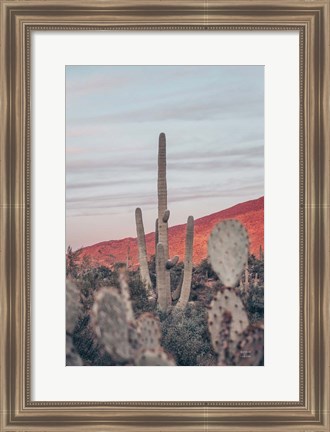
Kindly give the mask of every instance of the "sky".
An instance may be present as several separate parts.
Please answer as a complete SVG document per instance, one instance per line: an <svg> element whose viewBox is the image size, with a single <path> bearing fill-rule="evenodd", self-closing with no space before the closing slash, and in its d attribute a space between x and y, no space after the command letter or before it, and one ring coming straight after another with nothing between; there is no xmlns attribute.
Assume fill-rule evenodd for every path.
<svg viewBox="0 0 330 432"><path fill-rule="evenodd" d="M157 163L158 137L161 132L166 133L167 149L168 206L171 212L169 226L185 223L189 215L193 215L195 219L225 209L238 203L257 198L264 195L264 66L66 66L66 246L71 245L75 249L104 241L136 236L134 211L141 206L146 233L153 231L157 214Z"/></svg>

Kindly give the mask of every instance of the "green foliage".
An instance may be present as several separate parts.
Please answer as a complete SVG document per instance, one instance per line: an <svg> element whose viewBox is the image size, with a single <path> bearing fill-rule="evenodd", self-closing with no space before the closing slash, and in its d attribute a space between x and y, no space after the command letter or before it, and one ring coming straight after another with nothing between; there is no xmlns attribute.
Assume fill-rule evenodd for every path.
<svg viewBox="0 0 330 432"><path fill-rule="evenodd" d="M249 320L252 324L253 323L259 322L264 320L264 286L258 286L254 287L252 286L249 290L245 299L243 298L244 303L248 314Z"/></svg>
<svg viewBox="0 0 330 432"><path fill-rule="evenodd" d="M74 278L76 278L78 274L78 271L79 267L77 261L81 252L81 249L77 250L78 251L73 251L71 246L69 245L67 249L66 258L66 277L70 276Z"/></svg>
<svg viewBox="0 0 330 432"><path fill-rule="evenodd" d="M253 255L249 255L248 262L249 272L254 275L257 274L261 284L263 285L264 281L264 260L258 259Z"/></svg>
<svg viewBox="0 0 330 432"><path fill-rule="evenodd" d="M110 357L98 342L96 335L90 323L90 317L86 314L80 321L77 325L73 334L73 339L72 337L73 344L80 357L84 361L84 365L97 366L109 365L113 364Z"/></svg>
<svg viewBox="0 0 330 432"><path fill-rule="evenodd" d="M162 313L155 310L155 304L149 301L138 270L133 270L128 273L128 282L134 314L136 319L147 311L158 315L161 323L162 334L161 345L165 351L175 358L177 365L186 366L198 365L205 366L217 364L217 355L212 349L207 323L207 308L216 294L223 286L213 271L207 260L203 260L200 264L194 267L193 272L190 300L186 309L182 312L174 310ZM89 268L86 264L83 272L79 266L71 265L71 269L76 271L74 282L80 291L80 300L82 304L82 315L74 330L72 339L73 347L77 352L85 365L116 365L114 361L99 342L90 321L90 312L93 306L95 296L102 287L109 286L120 288L118 277L119 265L112 268L101 266L94 268ZM257 273L261 284L254 287L252 282L248 290L241 293L241 297L248 314L249 322L253 324L258 323L262 324L264 314L263 261L249 256L249 271L252 275ZM179 282L184 263L180 262L170 270L172 290L176 287ZM153 256L148 264L152 282L155 290L155 261Z"/></svg>
<svg viewBox="0 0 330 432"><path fill-rule="evenodd" d="M129 277L129 283L130 293L133 309L135 316L138 316L144 312L148 312L153 309L153 305L148 301L148 297L144 285L141 280L139 272L130 272Z"/></svg>
<svg viewBox="0 0 330 432"><path fill-rule="evenodd" d="M196 269L196 272L200 275L201 275L204 280L210 279L217 280L218 280L218 277L216 273L213 269L211 265L207 259L203 259L200 263Z"/></svg>
<svg viewBox="0 0 330 432"><path fill-rule="evenodd" d="M171 354L176 360L176 365L187 366L192 366L204 361L205 364L212 363L212 357L216 362L216 355L212 350L207 325L206 309L201 305L189 303L186 308L182 313L174 311L169 315L164 314L160 315L162 332L162 339L161 343L165 350Z"/></svg>

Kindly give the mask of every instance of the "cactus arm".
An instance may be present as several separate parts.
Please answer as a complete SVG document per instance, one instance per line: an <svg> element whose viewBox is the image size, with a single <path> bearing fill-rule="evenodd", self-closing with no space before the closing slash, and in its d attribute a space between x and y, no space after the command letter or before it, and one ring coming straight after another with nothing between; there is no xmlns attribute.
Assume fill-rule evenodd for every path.
<svg viewBox="0 0 330 432"><path fill-rule="evenodd" d="M169 210L165 210L164 215L163 213L163 217L162 219L164 223L167 223L169 219L170 215L170 211Z"/></svg>
<svg viewBox="0 0 330 432"><path fill-rule="evenodd" d="M174 256L171 260L167 260L166 265L166 269L169 270L175 266L178 262L179 260L179 256Z"/></svg>
<svg viewBox="0 0 330 432"><path fill-rule="evenodd" d="M165 258L164 247L162 243L158 243L157 247L156 262L157 286L158 301L159 309L164 312L168 309L168 296L167 291L170 289L166 282Z"/></svg>
<svg viewBox="0 0 330 432"><path fill-rule="evenodd" d="M183 282L184 276L184 271L182 270L179 281L176 288L172 293L172 297L173 301L177 300L180 296Z"/></svg>
<svg viewBox="0 0 330 432"><path fill-rule="evenodd" d="M184 259L184 274L182 286L181 291L180 298L177 304L177 308L184 309L188 303L191 289L192 274L193 264L193 250L194 228L194 220L193 216L189 216L187 221L186 236L185 261Z"/></svg>
<svg viewBox="0 0 330 432"><path fill-rule="evenodd" d="M141 279L146 288L149 299L154 297L152 287L149 271L147 257L145 236L143 223L142 212L140 208L136 208L135 212L136 226L137 232L138 248L140 268L140 273Z"/></svg>
<svg viewBox="0 0 330 432"><path fill-rule="evenodd" d="M158 219L157 217L155 224L155 256L157 252L157 245L159 241L158 223Z"/></svg>

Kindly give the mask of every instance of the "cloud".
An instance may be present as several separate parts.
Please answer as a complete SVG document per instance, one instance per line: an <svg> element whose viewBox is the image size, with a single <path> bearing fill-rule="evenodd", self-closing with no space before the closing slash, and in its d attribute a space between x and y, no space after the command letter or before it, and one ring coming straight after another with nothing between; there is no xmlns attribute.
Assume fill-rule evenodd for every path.
<svg viewBox="0 0 330 432"><path fill-rule="evenodd" d="M139 179L134 178L130 179L124 179L120 178L122 179L109 179L97 181L89 181L71 182L67 182L66 185L66 190L68 191L78 189L84 189L97 188L107 186L109 187L116 186L128 185L134 183L135 185L138 184L144 184L148 182L148 180L147 179L137 178Z"/></svg>
<svg viewBox="0 0 330 432"><path fill-rule="evenodd" d="M191 152L183 151L178 151L166 159L172 173L176 171L198 171L207 173L218 170L238 170L252 168L263 168L263 161L264 149L262 145L253 145L244 147L235 147L233 146L229 149L209 150L206 148L204 152L198 151ZM117 155L113 151L113 157L108 157L83 159L68 160L66 164L66 169L71 175L77 173L89 173L94 174L106 170L114 176L118 172L123 173L123 169L127 173L134 174L134 172L145 173L156 172L157 168L157 162L154 154L138 153L131 157L121 153Z"/></svg>
<svg viewBox="0 0 330 432"><path fill-rule="evenodd" d="M226 119L230 117L237 118L242 117L246 118L263 117L263 100L257 95L253 94L248 98L240 96L229 97L231 95L226 95L222 97L211 96L200 94L199 97L181 98L177 96L176 101L157 98L157 103L152 98L148 101L144 100L144 106L140 105L134 109L120 106L115 108L111 105L111 112L94 116L75 118L72 122L86 122L93 125L114 122L136 123L147 122L149 123L163 121L197 121L217 119Z"/></svg>
<svg viewBox="0 0 330 432"><path fill-rule="evenodd" d="M121 212L117 209L130 209L138 206L145 208L152 206L157 207L156 191L153 193L136 193L108 194L96 196L92 195L79 198L66 199L68 215L80 216L85 215L104 214L97 211L106 210L105 214L117 214ZM222 184L215 184L201 185L197 187L183 187L170 189L169 203L193 201L214 198L220 198L246 195L249 196L258 196L263 194L263 177L253 177L250 181L244 182L244 185L238 183L238 179Z"/></svg>
<svg viewBox="0 0 330 432"><path fill-rule="evenodd" d="M66 89L67 99L78 96L83 96L92 95L98 92L102 93L110 89L117 89L120 87L126 86L131 80L129 76L117 75L110 75L96 74L91 76L75 79L67 76L66 83Z"/></svg>

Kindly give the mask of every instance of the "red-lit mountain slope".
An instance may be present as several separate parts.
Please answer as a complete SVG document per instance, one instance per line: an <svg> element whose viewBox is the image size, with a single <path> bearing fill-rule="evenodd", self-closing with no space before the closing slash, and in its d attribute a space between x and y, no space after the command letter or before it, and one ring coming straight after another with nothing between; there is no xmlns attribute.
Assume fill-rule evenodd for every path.
<svg viewBox="0 0 330 432"><path fill-rule="evenodd" d="M198 264L201 260L207 256L207 239L214 225L221 220L231 218L236 219L243 223L249 233L250 241L250 252L259 258L260 245L264 249L264 197L242 203L227 209L195 220L194 253L193 259L195 264ZM89 255L92 266L102 265L109 266L117 262L126 262L129 254L129 263L132 267L138 265L138 257L137 242L136 238L126 238L119 240L114 240L106 241L90 246L83 248L79 257L80 262L85 255ZM185 224L174 226L169 228L169 234L170 256L178 255L182 261L184 257L185 237ZM149 257L154 254L155 248L155 240L154 233L150 233L146 235L147 252Z"/></svg>

